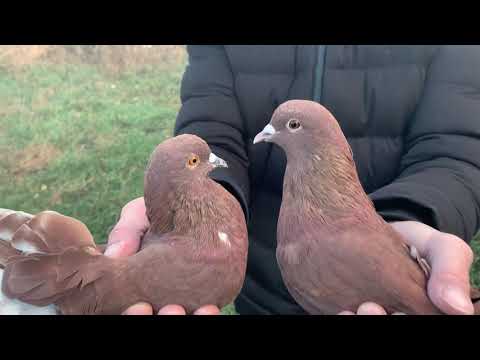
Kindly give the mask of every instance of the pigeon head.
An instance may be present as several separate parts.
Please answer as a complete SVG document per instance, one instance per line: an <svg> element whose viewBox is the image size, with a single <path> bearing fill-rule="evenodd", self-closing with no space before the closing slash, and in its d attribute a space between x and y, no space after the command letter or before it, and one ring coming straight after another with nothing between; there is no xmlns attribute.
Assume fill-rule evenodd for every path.
<svg viewBox="0 0 480 360"><path fill-rule="evenodd" d="M332 114L323 106L316 102L304 100L291 100L280 105L273 114L270 122L254 139L254 144L262 142L269 142L274 143L282 148L285 152L288 158L293 158L295 154L301 153L303 157L305 153L315 154L325 149L345 151L351 152L349 146L338 123Z"/></svg>
<svg viewBox="0 0 480 360"><path fill-rule="evenodd" d="M270 123L254 138L254 143L265 142L274 143L283 149L287 158L286 174L284 178L284 197L293 198L301 197L304 204L311 204L311 209L321 209L325 214L328 209L334 209L335 214L340 206L342 211L364 200L359 182L352 151L335 117L324 107L316 102L301 100L293 100L284 103L277 108L273 114ZM314 210L316 217L318 210Z"/></svg>
<svg viewBox="0 0 480 360"><path fill-rule="evenodd" d="M147 170L147 180L154 178L158 175L165 181L167 176L174 178L176 183L184 181L191 181L195 178L205 178L211 171L217 167L227 167L227 163L213 153L211 151L207 143L199 137L194 135L185 134L168 139L156 147L151 157Z"/></svg>
<svg viewBox="0 0 480 360"><path fill-rule="evenodd" d="M212 153L207 143L196 135L184 134L167 139L156 147L151 156L144 178L144 195L147 208L147 214L151 222L162 221L162 217L167 213L165 209L174 206L172 202L187 198L197 197L203 194L208 183L213 182L208 175L213 169L220 167L228 167L225 161Z"/></svg>

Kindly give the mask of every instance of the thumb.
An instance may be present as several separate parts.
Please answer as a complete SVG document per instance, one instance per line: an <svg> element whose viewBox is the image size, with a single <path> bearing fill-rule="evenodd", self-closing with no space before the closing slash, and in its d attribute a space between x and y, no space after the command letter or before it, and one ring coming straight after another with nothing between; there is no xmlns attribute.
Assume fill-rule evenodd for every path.
<svg viewBox="0 0 480 360"><path fill-rule="evenodd" d="M447 314L470 315L474 313L474 308L470 296L470 280L469 275L470 269L473 259L473 253L469 246L461 239L452 235L439 232L435 239L428 245L427 257L432 267L431 276L428 282L428 293L431 300L441 310Z"/></svg>
<svg viewBox="0 0 480 360"><path fill-rule="evenodd" d="M119 220L109 235L108 244L104 254L111 257L118 257L129 256L137 252L143 235L148 228L149 224L146 214L146 209L143 197L129 202L122 210Z"/></svg>
<svg viewBox="0 0 480 360"><path fill-rule="evenodd" d="M119 223L114 228L110 234L108 244L104 254L106 256L115 258L133 255L138 251L143 233L131 228L125 227Z"/></svg>

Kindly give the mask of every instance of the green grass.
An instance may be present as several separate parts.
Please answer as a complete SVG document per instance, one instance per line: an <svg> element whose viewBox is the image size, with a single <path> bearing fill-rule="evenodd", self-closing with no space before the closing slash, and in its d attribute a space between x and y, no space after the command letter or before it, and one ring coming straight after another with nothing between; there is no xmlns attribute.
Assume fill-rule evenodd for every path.
<svg viewBox="0 0 480 360"><path fill-rule="evenodd" d="M472 240L471 244L475 255L475 259L471 269L471 278L472 282L475 286L480 288L480 233L476 235L476 237Z"/></svg>
<svg viewBox="0 0 480 360"><path fill-rule="evenodd" d="M122 206L132 199L143 195L143 178L145 166L150 154L156 145L172 134L174 122L179 106L179 88L184 64L117 76L107 75L97 67L86 65L54 65L38 64L20 72L8 71L0 66L0 207L35 213L47 209L54 210L79 219L87 225L98 243L105 243L110 228L115 222ZM480 285L480 262L476 261L472 269L472 278L475 285ZM479 241L474 241L473 245L476 255L480 253ZM235 314L234 308L230 305L222 313Z"/></svg>

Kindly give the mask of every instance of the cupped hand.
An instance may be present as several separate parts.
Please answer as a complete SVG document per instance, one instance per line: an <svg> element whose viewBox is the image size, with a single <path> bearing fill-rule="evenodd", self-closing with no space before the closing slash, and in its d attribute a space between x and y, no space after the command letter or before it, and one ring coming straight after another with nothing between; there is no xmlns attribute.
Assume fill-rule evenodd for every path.
<svg viewBox="0 0 480 360"><path fill-rule="evenodd" d="M391 226L402 235L407 245L414 246L431 267L431 273L427 285L428 296L435 305L446 314L453 315L471 315L475 312L470 296L470 268L474 258L472 250L466 242L454 235L441 232L423 223L412 221L391 222ZM386 311L378 304L367 302L359 306L356 313L349 311L343 311L338 315L387 315Z"/></svg>
<svg viewBox="0 0 480 360"><path fill-rule="evenodd" d="M144 198L142 197L131 201L123 207L119 220L109 235L108 244L106 249L103 255L115 258L119 258L134 255L140 247L141 239L149 227L149 222L146 214L146 210ZM138 303L131 306L124 311L122 315L153 315L153 309L151 305L146 303ZM186 315L186 311L182 306L173 304L163 307L158 313L158 315ZM220 315L220 309L216 306L212 305L206 305L196 310L193 315Z"/></svg>

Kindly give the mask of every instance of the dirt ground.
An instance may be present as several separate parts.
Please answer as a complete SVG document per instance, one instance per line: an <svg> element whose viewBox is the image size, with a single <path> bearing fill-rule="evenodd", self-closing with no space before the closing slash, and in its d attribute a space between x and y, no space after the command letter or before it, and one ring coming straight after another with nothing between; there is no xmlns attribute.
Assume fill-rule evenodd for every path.
<svg viewBox="0 0 480 360"><path fill-rule="evenodd" d="M126 71L137 71L150 65L159 66L167 66L172 63L178 63L184 61L186 54L184 45L0 45L0 67L2 64L10 68L21 69L29 65L40 62L51 63L85 63L94 64L100 66L109 72L116 73Z"/></svg>

